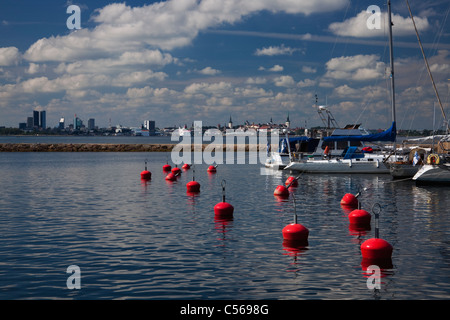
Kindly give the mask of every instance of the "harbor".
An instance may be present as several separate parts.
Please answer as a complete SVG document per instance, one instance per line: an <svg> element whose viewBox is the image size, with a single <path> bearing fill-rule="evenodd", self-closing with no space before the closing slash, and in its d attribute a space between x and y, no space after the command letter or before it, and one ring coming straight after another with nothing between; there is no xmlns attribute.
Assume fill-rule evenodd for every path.
<svg viewBox="0 0 450 320"><path fill-rule="evenodd" d="M0 226L1 238L0 295L1 299L130 299L163 300L194 299L285 300L332 299L385 300L446 299L450 298L448 245L450 222L448 213L449 201L447 188L417 186L411 181L393 182L389 175L331 175L302 174L290 197L281 199L272 194L290 175L287 171L264 169L261 164L219 165L215 173L207 172L208 164L197 165L181 172L175 181L167 181L163 168L171 153L157 152L82 153L78 152L2 153L0 171L2 177ZM365 189L358 198L362 208L373 214L372 207L378 203L381 208L379 225L381 237L393 245L392 266L382 269L381 289L367 288L368 274L361 255L360 245L375 235L375 221L367 228L360 229L350 226L348 210L339 203L346 193L356 194ZM299 222L309 229L308 246L293 247L284 243L282 229L293 221L295 211ZM226 201L234 206L233 219L216 219L213 207L222 200L222 180L226 180ZM81 269L81 289L68 291L66 268L75 264ZM186 192L186 184L194 179L201 185L200 193L193 195ZM152 179L143 181L140 176L146 161ZM261 170L268 170L266 175L261 175Z"/></svg>

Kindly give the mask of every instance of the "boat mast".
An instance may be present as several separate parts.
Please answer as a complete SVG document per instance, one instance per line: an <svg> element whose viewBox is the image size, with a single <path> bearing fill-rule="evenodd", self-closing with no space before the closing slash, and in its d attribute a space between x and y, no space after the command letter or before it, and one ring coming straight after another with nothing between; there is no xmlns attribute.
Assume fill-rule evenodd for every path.
<svg viewBox="0 0 450 320"><path fill-rule="evenodd" d="M395 100L395 93L394 72L394 62L392 32L392 28L391 5L391 1L387 0L388 12L388 19L389 37L390 59L390 67L391 89L391 95L392 117L392 122L396 122ZM395 152L396 148L396 141L394 141L393 147Z"/></svg>
<svg viewBox="0 0 450 320"><path fill-rule="evenodd" d="M446 130L448 134L450 131L449 123L448 121L443 107L432 75L426 56L424 52L423 48L417 28L415 22L410 6L408 0L406 0L406 4L407 4L410 15L416 34L421 51L425 62L426 67L436 95L441 111L443 115L446 126Z"/></svg>

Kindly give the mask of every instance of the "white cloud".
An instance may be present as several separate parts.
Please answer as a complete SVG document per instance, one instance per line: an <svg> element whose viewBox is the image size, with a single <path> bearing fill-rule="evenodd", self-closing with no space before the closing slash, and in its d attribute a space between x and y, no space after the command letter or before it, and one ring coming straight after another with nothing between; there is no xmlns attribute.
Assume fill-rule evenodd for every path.
<svg viewBox="0 0 450 320"><path fill-rule="evenodd" d="M282 66L278 65L274 65L272 68L268 69L269 71L274 72L280 72L284 70L284 68Z"/></svg>
<svg viewBox="0 0 450 320"><path fill-rule="evenodd" d="M301 49L286 47L283 45L279 46L274 46L276 47L271 46L266 48L258 49L256 50L255 55L260 56L266 56L285 55L292 55L295 51L299 51Z"/></svg>
<svg viewBox="0 0 450 320"><path fill-rule="evenodd" d="M361 81L379 78L383 76L385 72L385 63L380 61L378 55L357 55L353 56L349 56L333 58L326 63L327 73L326 71L325 77L335 79L356 80Z"/></svg>
<svg viewBox="0 0 450 320"><path fill-rule="evenodd" d="M47 66L45 64L41 65L34 63L30 63L28 69L27 68L26 73L31 74L35 74L41 72L45 72Z"/></svg>
<svg viewBox="0 0 450 320"><path fill-rule="evenodd" d="M442 73L449 73L450 71L450 64L440 64L437 63L430 65L430 70L433 74L433 72Z"/></svg>
<svg viewBox="0 0 450 320"><path fill-rule="evenodd" d="M299 81L297 84L297 86L301 88L306 87L310 87L315 85L317 81L309 79L304 79L306 80Z"/></svg>
<svg viewBox="0 0 450 320"><path fill-rule="evenodd" d="M212 83L208 83L204 82L200 83L193 83L187 86L184 90L184 92L189 94L204 93L209 93L222 94L226 92L230 92L230 91L232 87L231 83L220 81L222 82Z"/></svg>
<svg viewBox="0 0 450 320"><path fill-rule="evenodd" d="M318 69L307 66L303 66L302 68L302 72L305 73L315 73L318 71L316 70Z"/></svg>
<svg viewBox="0 0 450 320"><path fill-rule="evenodd" d="M341 36L358 37L376 37L385 36L387 33L387 17L385 13L381 13L380 20L380 28L369 29L367 26L367 20L371 17L372 13L367 13L366 11L362 11L355 17L353 17L342 22L337 22L330 24L328 29L334 34ZM411 35L415 33L412 21L409 16L404 18L399 15L393 14L392 18L393 26L393 33L397 36ZM415 17L414 19L419 32L422 31L428 30L430 26L427 18Z"/></svg>
<svg viewBox="0 0 450 320"><path fill-rule="evenodd" d="M19 51L16 47L3 47L5 48L0 48L0 66L10 66L17 65L19 62L21 58Z"/></svg>
<svg viewBox="0 0 450 320"><path fill-rule="evenodd" d="M267 79L263 77L257 77L253 78L251 77L246 80L247 85L248 84L263 84L267 83Z"/></svg>
<svg viewBox="0 0 450 320"><path fill-rule="evenodd" d="M221 71L216 69L214 69L210 67L206 67L203 69L198 71L198 73L205 75L216 75L221 73Z"/></svg>
<svg viewBox="0 0 450 320"><path fill-rule="evenodd" d="M275 86L282 87L291 87L295 86L295 82L293 78L290 76L282 76L275 78L274 81Z"/></svg>
<svg viewBox="0 0 450 320"><path fill-rule="evenodd" d="M105 56L115 52L130 51L136 51L149 46L166 50L170 50L189 45L199 32L225 23L232 24L239 21L246 16L260 11L267 10L275 13L279 12L311 14L317 12L328 12L344 7L349 0L319 0L315 1L303 0L282 0L276 1L262 0L246 1L230 0L226 1L208 0L199 1L195 0L168 0L138 7L129 6L124 3L113 3L97 10L91 20L98 25L91 30L83 28L67 35L45 38L36 41L25 53L25 58L31 62L54 61L73 61Z"/></svg>

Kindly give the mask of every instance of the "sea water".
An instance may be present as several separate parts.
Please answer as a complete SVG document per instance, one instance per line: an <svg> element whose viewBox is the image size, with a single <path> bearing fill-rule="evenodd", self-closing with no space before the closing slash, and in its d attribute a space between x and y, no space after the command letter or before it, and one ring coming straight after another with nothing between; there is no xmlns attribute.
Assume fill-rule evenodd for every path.
<svg viewBox="0 0 450 320"><path fill-rule="evenodd" d="M207 173L208 164L200 164L182 173L176 182L166 182L162 166L170 161L170 153L1 153L0 162L0 299L138 299L161 300L190 299L288 300L315 299L450 299L450 228L448 187L418 187L411 180L394 182L389 175L326 175L302 174L289 199L277 199L273 194L276 186L283 183L291 173L284 171L262 172L262 164L220 164L215 174ZM340 201L345 193L356 193L366 188L359 198L363 209L372 212L373 205L380 204L379 235L394 247L391 267L382 270L380 289L369 289L368 275L362 263L360 248L361 242L374 237L374 220L369 230L353 230L348 223L348 210L340 206ZM310 229L307 247L295 248L284 245L281 230L293 220L295 214L299 223ZM213 206L222 200L224 184L226 201L235 207L233 220L223 221L214 218ZM186 193L186 183L193 179L195 169L195 178L201 185L201 192L194 196ZM74 274L68 271L69 266L78 266L78 288L69 287ZM139 176L146 163L153 176L150 181L142 181Z"/></svg>

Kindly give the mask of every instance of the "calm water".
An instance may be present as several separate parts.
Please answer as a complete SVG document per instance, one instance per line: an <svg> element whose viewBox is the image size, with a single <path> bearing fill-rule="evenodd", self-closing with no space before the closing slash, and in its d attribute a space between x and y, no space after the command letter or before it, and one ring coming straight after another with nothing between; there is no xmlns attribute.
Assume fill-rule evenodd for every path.
<svg viewBox="0 0 450 320"><path fill-rule="evenodd" d="M308 248L302 249L283 247L282 228L293 221L294 208L293 201L279 201L273 195L274 188L288 177L288 172L277 172L273 175L261 175L261 165L220 165L216 174L207 174L207 164L196 166L196 179L201 185L201 193L195 197L187 195L185 184L192 179L192 169L183 173L177 182L170 183L164 180L162 168L169 154L160 153L0 153L0 299L275 299L279 300L310 299L450 299L450 247L449 188L417 187L410 181L392 183L390 176L354 175L303 175L294 192L299 223L305 225L310 231ZM364 240L374 237L374 229L358 232L350 230L346 211L338 203L346 192L356 193L362 187L368 188L361 198L363 208L369 211L374 202L381 204L380 237L393 244L392 267L383 271L381 290L368 290L359 247ZM226 200L235 207L234 219L230 221L215 221L213 207L222 197L221 182L226 179ZM65 271L69 265L77 265L81 270L81 289L68 290L66 281L70 275ZM152 177L150 182L141 182L140 175L147 158Z"/></svg>

